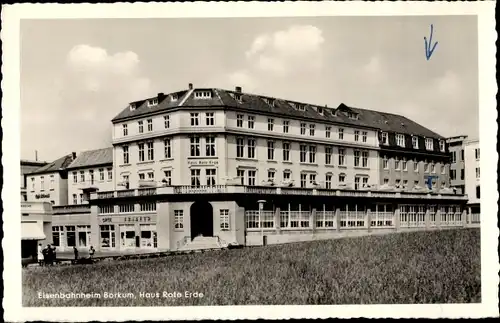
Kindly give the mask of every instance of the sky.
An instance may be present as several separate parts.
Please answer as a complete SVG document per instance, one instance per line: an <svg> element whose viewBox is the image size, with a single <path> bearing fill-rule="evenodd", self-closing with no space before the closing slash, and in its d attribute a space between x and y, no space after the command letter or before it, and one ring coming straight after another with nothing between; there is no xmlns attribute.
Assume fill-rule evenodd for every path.
<svg viewBox="0 0 500 323"><path fill-rule="evenodd" d="M390 16L381 17L226 18L23 20L21 26L21 158L33 160L37 150L38 160L50 161L70 153L111 146L111 119L132 101L185 89L192 83L197 87L209 87L231 89L238 85L246 92L334 107L342 103L359 108L383 111L403 115L444 136L466 135L477 139L479 131L477 18L473 16ZM424 36L429 40L431 23L433 27L432 43L438 43L430 59L426 58Z"/></svg>

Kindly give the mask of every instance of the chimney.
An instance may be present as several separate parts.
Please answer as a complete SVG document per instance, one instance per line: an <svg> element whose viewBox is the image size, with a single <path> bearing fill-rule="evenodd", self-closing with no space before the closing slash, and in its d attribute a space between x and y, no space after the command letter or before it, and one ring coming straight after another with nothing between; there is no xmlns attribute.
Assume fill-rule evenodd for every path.
<svg viewBox="0 0 500 323"><path fill-rule="evenodd" d="M76 152L72 152L72 159L75 160L76 158Z"/></svg>
<svg viewBox="0 0 500 323"><path fill-rule="evenodd" d="M193 84L191 83L189 83L189 90L192 90L193 88Z"/></svg>
<svg viewBox="0 0 500 323"><path fill-rule="evenodd" d="M165 98L165 94L161 92L157 94L158 104Z"/></svg>
<svg viewBox="0 0 500 323"><path fill-rule="evenodd" d="M240 93L242 92L242 88L240 86L236 86L235 88L235 92Z"/></svg>
<svg viewBox="0 0 500 323"><path fill-rule="evenodd" d="M35 152L35 161L38 161L38 153L36 149Z"/></svg>

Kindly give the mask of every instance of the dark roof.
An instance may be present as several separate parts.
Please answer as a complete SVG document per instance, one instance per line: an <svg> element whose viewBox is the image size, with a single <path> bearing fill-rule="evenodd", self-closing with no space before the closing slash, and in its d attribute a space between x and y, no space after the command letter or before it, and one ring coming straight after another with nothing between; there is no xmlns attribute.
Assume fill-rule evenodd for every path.
<svg viewBox="0 0 500 323"><path fill-rule="evenodd" d="M48 173L57 172L57 171L66 169L73 160L73 154L69 154L54 161L48 164L37 169L30 173L28 174L37 174Z"/></svg>
<svg viewBox="0 0 500 323"><path fill-rule="evenodd" d="M110 148L106 148L94 150L87 151L80 153L76 159L67 167L69 169L86 167L93 166L108 164L113 164L113 149L111 146Z"/></svg>
<svg viewBox="0 0 500 323"><path fill-rule="evenodd" d="M342 103L336 108L275 98L267 96L244 93L215 88L207 89L196 88L191 92L187 90L175 93L179 97L177 101L172 101L169 95L161 95L156 106L148 107L147 100L152 98L134 102L136 108L132 111L129 106L119 113L112 121L117 122L128 118L144 116L178 107L182 101L182 107L227 107L244 111L251 113L280 115L298 118L329 122L339 124L377 129L387 132L393 132L411 135L416 135L438 139L445 139L442 136L403 116L389 113L351 107ZM194 91L212 90L212 97L208 99L195 98ZM295 108L292 104L299 104L305 107L304 111ZM348 112L357 114L356 119L349 118ZM324 114L317 113L317 108L324 108ZM275 103L269 104L263 100L268 98ZM235 95L241 95L240 99L235 98Z"/></svg>

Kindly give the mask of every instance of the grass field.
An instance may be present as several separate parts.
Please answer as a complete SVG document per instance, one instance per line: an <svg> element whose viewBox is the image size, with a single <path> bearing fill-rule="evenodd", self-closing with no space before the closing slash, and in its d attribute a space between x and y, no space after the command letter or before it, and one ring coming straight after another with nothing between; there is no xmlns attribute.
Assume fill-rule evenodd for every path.
<svg viewBox="0 0 500 323"><path fill-rule="evenodd" d="M480 302L480 229L461 229L440 231L404 233L337 240L319 241L211 252L152 259L106 262L90 265L41 268L23 270L23 306L177 306L181 305L320 304L383 304L406 303L459 303ZM98 293L102 298L70 299L53 299L39 298L38 292L51 293ZM131 293L128 298L103 298L105 293ZM140 292L159 293L159 298L142 298ZM181 292L181 297L162 297L164 292ZM203 293L203 297L185 297L185 291Z"/></svg>

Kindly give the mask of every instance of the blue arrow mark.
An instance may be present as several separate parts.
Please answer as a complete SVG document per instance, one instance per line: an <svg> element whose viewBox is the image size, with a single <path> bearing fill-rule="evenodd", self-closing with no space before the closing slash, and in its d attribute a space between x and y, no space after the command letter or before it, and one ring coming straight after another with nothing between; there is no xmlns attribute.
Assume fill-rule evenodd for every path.
<svg viewBox="0 0 500 323"><path fill-rule="evenodd" d="M425 51L426 59L429 60L433 53L438 43L437 41L433 46L432 43L433 30L433 26L431 23L431 32L429 42L428 42L426 37L424 37L425 45Z"/></svg>

